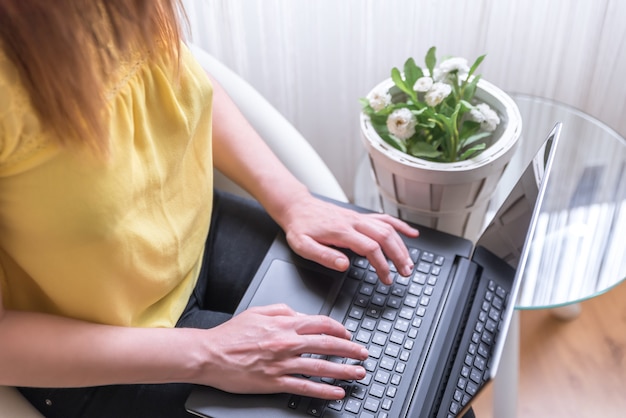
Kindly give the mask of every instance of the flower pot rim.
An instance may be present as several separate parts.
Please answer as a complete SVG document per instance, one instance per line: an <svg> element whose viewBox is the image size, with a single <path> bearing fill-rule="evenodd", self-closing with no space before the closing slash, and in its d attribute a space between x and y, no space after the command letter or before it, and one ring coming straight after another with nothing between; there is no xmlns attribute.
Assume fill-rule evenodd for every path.
<svg viewBox="0 0 626 418"><path fill-rule="evenodd" d="M363 136L371 149L388 157L404 165L435 171L445 172L456 171L462 172L476 169L493 163L503 156L513 151L522 132L522 121L521 114L517 105L511 97L498 87L483 79L479 79L476 96L485 95L502 104L504 110L498 109L506 118L506 126L494 143L478 155L466 160L455 162L434 162L409 155L393 147L381 138L371 125L369 116L360 111L360 123ZM395 84L391 78L387 78L373 88L368 95L375 91L386 91ZM483 98L481 101L490 101Z"/></svg>

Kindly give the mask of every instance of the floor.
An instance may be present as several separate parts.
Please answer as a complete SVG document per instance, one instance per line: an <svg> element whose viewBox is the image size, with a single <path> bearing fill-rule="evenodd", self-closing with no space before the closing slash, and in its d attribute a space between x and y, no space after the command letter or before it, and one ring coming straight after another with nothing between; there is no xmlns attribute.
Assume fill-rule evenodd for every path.
<svg viewBox="0 0 626 418"><path fill-rule="evenodd" d="M588 417L621 418L626 416L626 282L608 292L581 304L582 312L576 319L569 321L558 320L549 310L521 311L521 321L520 372L517 417L549 418L584 418ZM490 387L474 402L474 409L478 418L514 418L510 417L493 417L492 407L493 393Z"/></svg>

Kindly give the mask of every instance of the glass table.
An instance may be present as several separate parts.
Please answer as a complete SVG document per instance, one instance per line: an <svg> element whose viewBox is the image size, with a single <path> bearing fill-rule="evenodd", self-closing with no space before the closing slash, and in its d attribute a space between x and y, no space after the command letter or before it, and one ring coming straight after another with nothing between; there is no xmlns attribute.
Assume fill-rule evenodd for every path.
<svg viewBox="0 0 626 418"><path fill-rule="evenodd" d="M546 197L538 212L537 227L529 244L527 260L522 271L522 281L516 309L559 308L574 311L578 302L598 295L621 283L626 277L626 258L623 253L626 242L626 140L609 127L596 119L574 108L557 102L528 95L511 94L519 107L523 121L522 138L493 198L490 207L495 208L501 204L556 122L563 122L561 138L546 187ZM519 315L515 314L507 339L507 343L494 388L494 416L515 417L519 355ZM354 200L356 204L375 210L381 209L375 183L370 171L368 159L364 158L359 165L355 181ZM488 223L494 211L490 210L484 222Z"/></svg>

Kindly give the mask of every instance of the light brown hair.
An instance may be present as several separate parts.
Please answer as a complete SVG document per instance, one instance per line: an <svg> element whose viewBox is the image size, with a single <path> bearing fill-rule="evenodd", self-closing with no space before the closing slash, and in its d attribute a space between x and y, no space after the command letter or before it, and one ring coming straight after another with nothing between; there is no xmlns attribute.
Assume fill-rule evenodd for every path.
<svg viewBox="0 0 626 418"><path fill-rule="evenodd" d="M164 48L172 63L176 62L181 37L178 17L183 8L179 0L0 0L0 45L22 73L22 78L42 122L54 130L62 144L83 143L106 153L108 140L105 89L108 79L118 63L130 50L149 52Z"/></svg>

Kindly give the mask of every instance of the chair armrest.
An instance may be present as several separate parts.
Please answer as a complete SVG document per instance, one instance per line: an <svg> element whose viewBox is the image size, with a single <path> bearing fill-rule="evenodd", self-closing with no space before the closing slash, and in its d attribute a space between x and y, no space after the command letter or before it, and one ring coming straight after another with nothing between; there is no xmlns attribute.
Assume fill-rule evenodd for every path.
<svg viewBox="0 0 626 418"><path fill-rule="evenodd" d="M239 108L242 113L272 150L293 174L308 187L311 192L341 201L347 201L347 197L331 171L318 154L307 141L280 112L275 109L258 91L238 75L198 46L190 45L190 50L204 69L219 82ZM216 175L216 180L222 185L225 177Z"/></svg>
<svg viewBox="0 0 626 418"><path fill-rule="evenodd" d="M0 386L0 418L44 418L14 387Z"/></svg>

